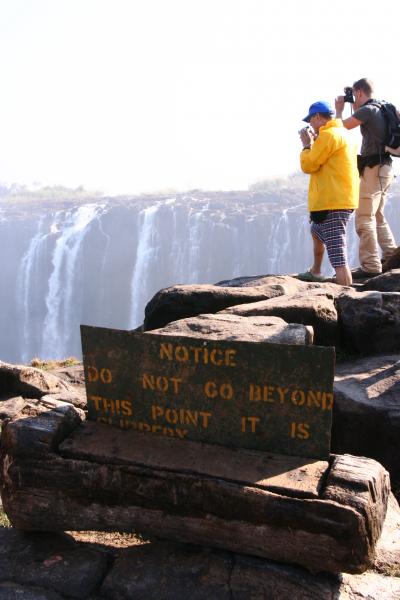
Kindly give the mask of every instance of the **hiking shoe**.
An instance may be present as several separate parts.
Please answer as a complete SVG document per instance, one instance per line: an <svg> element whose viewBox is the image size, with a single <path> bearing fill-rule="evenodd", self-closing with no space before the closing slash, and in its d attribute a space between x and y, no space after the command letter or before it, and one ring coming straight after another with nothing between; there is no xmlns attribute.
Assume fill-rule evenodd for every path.
<svg viewBox="0 0 400 600"><path fill-rule="evenodd" d="M325 281L325 277L321 276L314 275L311 271L310 268L309 270L303 273L298 274L297 277L299 280L309 282L321 282Z"/></svg>
<svg viewBox="0 0 400 600"><path fill-rule="evenodd" d="M353 280L366 279L372 278L382 274L381 272L370 272L364 271L361 267L351 272Z"/></svg>

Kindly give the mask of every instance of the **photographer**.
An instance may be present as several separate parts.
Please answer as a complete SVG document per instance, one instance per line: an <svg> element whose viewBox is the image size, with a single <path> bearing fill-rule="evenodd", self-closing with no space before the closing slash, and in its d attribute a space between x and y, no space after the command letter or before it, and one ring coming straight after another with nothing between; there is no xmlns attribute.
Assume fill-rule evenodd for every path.
<svg viewBox="0 0 400 600"><path fill-rule="evenodd" d="M335 269L337 284L350 285L353 281L347 262L346 239L346 228L351 214L358 204L359 182L357 167L356 147L349 142L348 135L340 119L334 119L332 109L328 103L319 100L310 106L308 115L303 120L313 126L304 128L299 132L303 146L300 158L302 171L311 175L308 196L308 207L310 212L311 232L313 240L314 262L312 267L304 273L299 274L298 278L304 281L322 281L321 266L326 247L331 266Z"/></svg>
<svg viewBox="0 0 400 600"><path fill-rule="evenodd" d="M385 152L384 141L386 133L386 123L381 110L372 98L373 92L373 83L368 79L364 78L355 82L351 88L346 88L346 96L338 96L335 101L336 115L340 119L343 113L345 102L350 102L355 109L353 115L343 121L344 128L351 129L360 126L362 137L361 155L357 158L360 176L360 189L359 206L356 211L355 220L356 231L360 239L359 252L360 268L352 272L353 279L362 279L379 275L382 271L382 265L378 251L378 244L381 248L383 261L387 260L397 247L393 235L384 215L384 209L387 192L393 180L392 161L390 154ZM355 96L351 98L351 90Z"/></svg>

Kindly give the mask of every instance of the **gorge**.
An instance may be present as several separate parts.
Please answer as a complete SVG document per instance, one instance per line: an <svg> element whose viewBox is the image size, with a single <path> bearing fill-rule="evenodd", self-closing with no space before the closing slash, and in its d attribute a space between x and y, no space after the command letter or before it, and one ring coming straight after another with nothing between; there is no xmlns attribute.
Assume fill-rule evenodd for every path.
<svg viewBox="0 0 400 600"><path fill-rule="evenodd" d="M159 289L178 283L211 283L246 275L296 273L309 267L311 258L311 246L306 208L307 178L294 176L285 181L272 181L248 191L222 192L193 191L186 193L117 197L68 195L12 194L0 189L0 249L1 253L0 344L0 360L24 364L36 356L46 360L72 356L81 357L80 323L122 329L134 329L142 323L145 305ZM393 184L386 212L396 238L400 244L400 184ZM352 220L349 229L349 254L352 267L357 265L357 238ZM325 275L330 276L331 270L325 258Z"/></svg>

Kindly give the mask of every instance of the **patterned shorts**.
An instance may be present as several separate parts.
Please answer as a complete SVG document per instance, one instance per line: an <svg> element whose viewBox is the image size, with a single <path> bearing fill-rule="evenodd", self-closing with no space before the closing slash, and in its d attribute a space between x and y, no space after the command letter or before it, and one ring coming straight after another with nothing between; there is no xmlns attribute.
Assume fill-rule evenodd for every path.
<svg viewBox="0 0 400 600"><path fill-rule="evenodd" d="M316 223L312 222L311 227L311 233L315 235L326 247L330 262L333 268L339 267L347 265L347 253L346 230L347 224L354 210L331 210L324 221L320 223Z"/></svg>

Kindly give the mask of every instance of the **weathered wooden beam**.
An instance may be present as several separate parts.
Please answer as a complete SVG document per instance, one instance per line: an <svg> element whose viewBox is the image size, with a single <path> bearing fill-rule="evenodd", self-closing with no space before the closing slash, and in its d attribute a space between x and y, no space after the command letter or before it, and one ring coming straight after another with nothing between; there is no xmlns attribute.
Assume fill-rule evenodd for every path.
<svg viewBox="0 0 400 600"><path fill-rule="evenodd" d="M388 473L374 460L344 456L333 457L330 463L291 457L267 456L256 451L226 448L110 428L99 423L81 422L81 415L75 408L56 402L36 418L32 416L9 421L2 434L2 495L4 507L13 525L25 530L116 530L141 532L146 535L205 545L301 565L313 571L362 572L370 565L384 519L389 491Z"/></svg>

